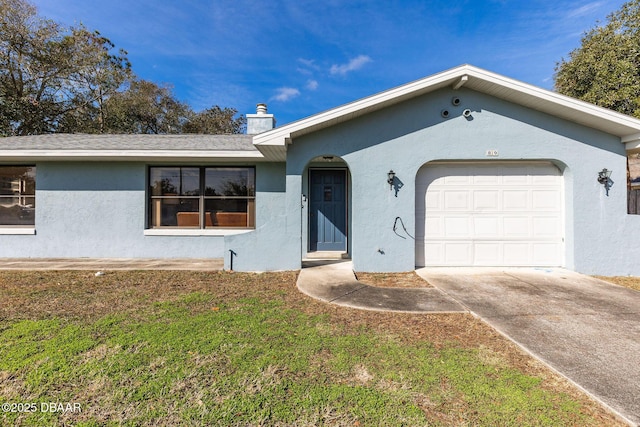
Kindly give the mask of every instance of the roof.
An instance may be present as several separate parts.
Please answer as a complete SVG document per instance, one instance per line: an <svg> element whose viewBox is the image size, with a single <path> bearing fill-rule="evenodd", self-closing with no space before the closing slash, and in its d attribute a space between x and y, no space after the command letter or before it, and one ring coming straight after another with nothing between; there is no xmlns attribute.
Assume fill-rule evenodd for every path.
<svg viewBox="0 0 640 427"><path fill-rule="evenodd" d="M38 135L0 138L0 159L14 160L118 160L122 161L177 160L215 160L224 159L230 161L251 159L260 160L265 158L253 145L251 135L212 135L190 134L168 135L132 134L46 134Z"/></svg>
<svg viewBox="0 0 640 427"><path fill-rule="evenodd" d="M271 157L279 156L284 158L287 144L293 143L296 138L355 118L446 87L457 89L463 87L533 109L619 137L629 150L640 149L640 120L626 115L497 74L469 65L463 65L362 99L361 99L254 136L254 143L262 153Z"/></svg>

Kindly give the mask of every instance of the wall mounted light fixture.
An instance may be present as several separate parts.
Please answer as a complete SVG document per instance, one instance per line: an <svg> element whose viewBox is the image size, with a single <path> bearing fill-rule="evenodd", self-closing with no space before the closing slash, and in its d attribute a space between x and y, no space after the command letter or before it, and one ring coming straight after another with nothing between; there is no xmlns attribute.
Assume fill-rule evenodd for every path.
<svg viewBox="0 0 640 427"><path fill-rule="evenodd" d="M598 182L602 184L606 184L610 178L612 171L609 170L605 168L602 171L598 172L598 179L597 177Z"/></svg>
<svg viewBox="0 0 640 427"><path fill-rule="evenodd" d="M396 173L392 170L390 170L387 175L388 175L387 183L390 185L390 189L392 189Z"/></svg>
<svg viewBox="0 0 640 427"><path fill-rule="evenodd" d="M603 170L599 172L598 171L598 176L597 181L605 187L606 194L608 197L608 193L611 186L612 182L610 178L612 173L612 171L605 168L603 168Z"/></svg>

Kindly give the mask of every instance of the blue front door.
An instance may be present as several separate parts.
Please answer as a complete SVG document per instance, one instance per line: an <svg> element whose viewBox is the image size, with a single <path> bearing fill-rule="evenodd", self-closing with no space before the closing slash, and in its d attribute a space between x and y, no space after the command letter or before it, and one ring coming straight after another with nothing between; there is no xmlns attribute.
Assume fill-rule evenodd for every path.
<svg viewBox="0 0 640 427"><path fill-rule="evenodd" d="M311 169L310 174L310 209L309 213L310 241L310 251L346 251L347 218L346 201L346 170L331 170Z"/></svg>

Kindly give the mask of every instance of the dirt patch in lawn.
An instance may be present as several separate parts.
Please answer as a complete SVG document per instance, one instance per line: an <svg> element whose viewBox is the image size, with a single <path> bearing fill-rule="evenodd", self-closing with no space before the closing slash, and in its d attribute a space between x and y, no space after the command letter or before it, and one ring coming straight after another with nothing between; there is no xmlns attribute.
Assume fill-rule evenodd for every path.
<svg viewBox="0 0 640 427"><path fill-rule="evenodd" d="M640 277L630 276L615 276L611 277L597 276L593 276L599 279L606 281L638 291L640 291Z"/></svg>
<svg viewBox="0 0 640 427"><path fill-rule="evenodd" d="M373 330L400 342L412 343L418 340L428 340L436 350L452 346L475 349L487 360L495 361L543 379L543 387L569 395L583 406L582 412L599 420L601 425L624 425L611 414L560 376L550 370L477 318L469 314L412 314L366 311L342 307L317 301L299 292L296 287L297 272L284 272L259 274L220 272L148 271L109 272L97 278L92 272L74 271L46 271L42 272L0 272L0 328L13 320L59 318L97 320L111 313L136 319L137 314L162 301L175 301L189 294L202 293L213 297L205 299L200 308L196 303L189 306L191 310L211 310L226 304L234 304L242 298L257 298L264 301L280 301L287 308L311 315L329 316L332 325L348 330ZM375 286L424 287L430 285L414 273L394 274L361 274L357 275L361 281Z"/></svg>
<svg viewBox="0 0 640 427"><path fill-rule="evenodd" d="M381 287L413 288L419 288L432 287L428 282L423 279L414 272L400 273L363 273L361 272L356 274L357 279L361 282L372 286Z"/></svg>

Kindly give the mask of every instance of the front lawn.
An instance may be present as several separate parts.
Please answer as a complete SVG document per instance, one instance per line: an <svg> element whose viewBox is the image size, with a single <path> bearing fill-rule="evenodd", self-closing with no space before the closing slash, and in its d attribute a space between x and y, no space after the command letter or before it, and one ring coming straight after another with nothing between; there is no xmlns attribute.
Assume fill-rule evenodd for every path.
<svg viewBox="0 0 640 427"><path fill-rule="evenodd" d="M559 425L622 425L609 413L471 315L418 315L360 311L317 302L299 293L295 288L296 272L253 274L217 272L147 272L110 272L98 277L89 272L0 272L0 424L21 426L106 425L149 426L201 425L240 426L283 425L372 426L385 425Z"/></svg>

